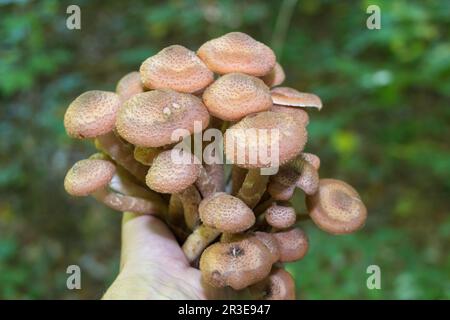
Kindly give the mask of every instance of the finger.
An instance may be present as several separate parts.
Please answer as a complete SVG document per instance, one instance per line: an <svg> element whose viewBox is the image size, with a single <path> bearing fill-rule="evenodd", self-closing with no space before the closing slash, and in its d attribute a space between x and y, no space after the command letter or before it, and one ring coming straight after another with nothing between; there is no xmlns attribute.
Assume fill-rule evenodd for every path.
<svg viewBox="0 0 450 320"><path fill-rule="evenodd" d="M122 230L122 244L121 269L126 265L133 265L135 268L140 266L144 267L150 263L168 263L176 261L177 264L184 263L187 265L187 261L180 247L172 234L164 222L153 216L128 212L123 213Z"/></svg>

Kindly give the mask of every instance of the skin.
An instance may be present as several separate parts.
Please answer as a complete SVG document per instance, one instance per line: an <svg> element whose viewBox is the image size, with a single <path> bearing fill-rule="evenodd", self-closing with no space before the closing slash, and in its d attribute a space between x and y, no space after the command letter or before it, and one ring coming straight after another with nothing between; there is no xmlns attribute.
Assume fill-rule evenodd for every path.
<svg viewBox="0 0 450 320"><path fill-rule="evenodd" d="M230 289L216 289L209 286L202 281L200 271L190 266L179 245L166 225L156 217L126 212L123 217L122 226L122 248L119 274L103 296L103 300L120 299L133 300L138 299L142 300L167 299L229 299L248 298L248 290L237 292Z"/></svg>

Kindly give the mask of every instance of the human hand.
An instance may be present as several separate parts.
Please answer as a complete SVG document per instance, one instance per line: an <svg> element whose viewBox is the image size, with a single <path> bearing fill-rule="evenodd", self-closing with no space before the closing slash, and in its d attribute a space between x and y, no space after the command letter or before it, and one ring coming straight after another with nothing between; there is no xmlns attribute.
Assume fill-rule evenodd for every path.
<svg viewBox="0 0 450 320"><path fill-rule="evenodd" d="M105 293L102 299L177 299L181 300L188 299L234 299L246 297L247 291L237 292L228 288L219 290L211 287L202 282L200 271L190 266L178 243L164 222L151 215L142 215L126 212L123 214L122 229L122 249L119 275Z"/></svg>

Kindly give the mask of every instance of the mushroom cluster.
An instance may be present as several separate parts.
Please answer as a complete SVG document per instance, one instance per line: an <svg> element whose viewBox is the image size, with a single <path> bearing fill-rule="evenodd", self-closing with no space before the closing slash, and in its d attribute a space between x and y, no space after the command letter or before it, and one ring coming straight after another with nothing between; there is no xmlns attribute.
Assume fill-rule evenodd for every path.
<svg viewBox="0 0 450 320"><path fill-rule="evenodd" d="M72 138L93 140L98 153L78 162L68 171L64 183L65 190L72 196L92 196L114 210L156 215L166 222L173 232L192 266L199 268L205 281L216 288L229 286L235 290L247 289L261 299L295 299L294 279L284 270L283 263L301 260L308 251L308 237L299 225L306 219L310 219L321 229L332 234L348 234L364 226L367 211L358 193L345 182L332 179L319 179L320 158L303 150L307 142L308 110L322 109L322 102L317 95L282 86L286 74L269 47L244 33L232 32L206 42L195 52L180 45L172 45L145 60L138 71L131 72L119 80L115 92L94 90L83 93L70 104L65 114L64 123L68 135ZM211 127L224 134L220 143L226 159L221 162L207 162L201 156L208 145L202 142L200 155L192 149L178 148L180 141L190 140ZM308 213L298 214L290 202L297 188L304 193ZM268 162L259 155L262 147L272 156L276 155L276 162ZM277 169L269 175L263 170L269 168ZM276 135L266 136L268 131L276 131Z"/></svg>

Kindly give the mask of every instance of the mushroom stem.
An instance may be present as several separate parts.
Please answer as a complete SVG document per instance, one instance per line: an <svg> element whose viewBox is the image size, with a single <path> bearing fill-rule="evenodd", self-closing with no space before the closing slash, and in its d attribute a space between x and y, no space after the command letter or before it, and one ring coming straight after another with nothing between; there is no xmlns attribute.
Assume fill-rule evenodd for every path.
<svg viewBox="0 0 450 320"><path fill-rule="evenodd" d="M232 195L236 195L239 191L245 179L247 173L247 169L242 168L234 165L235 166L232 166L231 174L232 184L232 189L231 193Z"/></svg>
<svg viewBox="0 0 450 320"><path fill-rule="evenodd" d="M145 183L145 177L147 173L148 168L134 159L134 151L132 147L124 142L112 131L111 132L97 137L96 140L96 147L98 148L107 154L115 161L130 172L134 176L140 181Z"/></svg>
<svg viewBox="0 0 450 320"><path fill-rule="evenodd" d="M131 196L123 195L103 188L92 193L93 197L107 206L115 210L125 212L123 211L128 211L136 213L145 214L150 214L160 216L162 211L161 205L157 204L145 199Z"/></svg>
<svg viewBox="0 0 450 320"><path fill-rule="evenodd" d="M194 186L190 186L183 191L177 194L177 195L181 200L184 212L184 217L186 225L190 230L194 230L199 223L199 219L198 206L201 200L200 194Z"/></svg>
<svg viewBox="0 0 450 320"><path fill-rule="evenodd" d="M154 158L160 153L165 150L161 148L152 148L140 147L136 146L134 149L133 156L134 154L134 159L140 163L146 166L151 166L152 163Z"/></svg>
<svg viewBox="0 0 450 320"><path fill-rule="evenodd" d="M201 254L206 247L211 243L220 235L220 231L202 224L195 229L193 233L190 234L182 246L182 249L190 263L194 262Z"/></svg>
<svg viewBox="0 0 450 320"><path fill-rule="evenodd" d="M223 164L205 164L204 167L207 173L213 182L216 188L217 193L218 192L223 192L225 188L225 169Z"/></svg>
<svg viewBox="0 0 450 320"><path fill-rule="evenodd" d="M199 171L199 175L195 183L196 186L200 192L203 198L210 196L215 193L217 189L216 185L204 167L201 167Z"/></svg>
<svg viewBox="0 0 450 320"><path fill-rule="evenodd" d="M269 177L269 176L260 174L260 169L250 169L247 174L243 183L236 196L246 203L249 207L253 209L258 203L262 197L266 189Z"/></svg>

